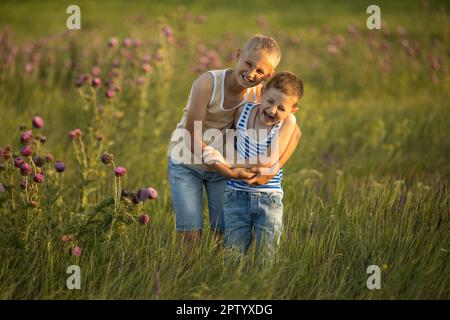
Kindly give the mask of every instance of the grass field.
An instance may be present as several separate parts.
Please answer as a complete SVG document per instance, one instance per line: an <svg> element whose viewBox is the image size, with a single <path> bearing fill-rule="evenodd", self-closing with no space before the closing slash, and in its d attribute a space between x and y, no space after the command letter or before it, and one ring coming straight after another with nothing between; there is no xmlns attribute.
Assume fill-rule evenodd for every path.
<svg viewBox="0 0 450 320"><path fill-rule="evenodd" d="M207 1L177 3L173 1L94 2L78 1L81 11L81 30L66 30L68 1L1 1L0 6L0 247L0 299L450 299L450 204L449 73L450 41L449 2L434 1L380 1L382 30L367 30L366 25L368 1L324 1L308 2L279 0L275 2ZM239 263L226 263L224 252L215 248L208 228L206 206L204 237L196 250L185 250L176 235L168 182L166 153L171 133L181 116L193 80L204 70L233 67L233 54L255 32L273 36L281 46L283 57L278 69L296 72L305 82L305 95L296 118L304 136L284 172L284 231L276 264L261 270L250 254ZM32 154L24 158L33 172L25 179L13 164L24 145L20 134L32 129ZM135 191L145 187L154 187L159 197L137 204L120 199L120 189ZM366 285L368 265L381 267L381 290L369 290ZM81 266L81 290L67 290L68 265ZM103 152L113 153L114 165L127 168L126 176L115 178L112 165L106 166L99 159ZM79 88L74 85L80 74L102 79L101 86L92 87L89 81ZM32 128L31 120L36 114L46 121L42 129ZM54 159L37 168L35 156L46 157L50 152ZM55 169L55 160L65 163L65 171L59 174ZM45 182L33 182L37 171L44 171ZM140 224L138 217L146 213L151 219L147 225ZM69 254L74 247L81 247L81 255Z"/></svg>

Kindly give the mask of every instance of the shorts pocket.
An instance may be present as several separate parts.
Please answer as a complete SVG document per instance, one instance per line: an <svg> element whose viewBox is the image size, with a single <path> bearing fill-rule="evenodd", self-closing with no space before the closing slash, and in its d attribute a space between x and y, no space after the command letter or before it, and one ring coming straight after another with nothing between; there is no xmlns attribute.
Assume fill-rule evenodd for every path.
<svg viewBox="0 0 450 320"><path fill-rule="evenodd" d="M271 206L273 208L281 208L283 204L282 202L283 196L283 194L277 192L275 193L270 193L269 197Z"/></svg>

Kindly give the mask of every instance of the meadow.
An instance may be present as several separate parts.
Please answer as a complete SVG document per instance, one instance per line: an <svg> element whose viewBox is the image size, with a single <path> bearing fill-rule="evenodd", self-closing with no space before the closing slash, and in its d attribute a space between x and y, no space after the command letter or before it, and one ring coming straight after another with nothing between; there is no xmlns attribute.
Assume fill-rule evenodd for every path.
<svg viewBox="0 0 450 320"><path fill-rule="evenodd" d="M107 2L77 1L81 9L81 30L66 30L68 1L1 1L0 11L0 299L450 299L450 201L449 75L450 41L449 2L434 1L380 1L382 29L369 31L366 27L368 1L325 1L307 2L282 0L275 2L206 1L190 2L115 1ZM171 133L182 114L192 82L203 71L234 66L236 50L256 32L272 36L279 42L283 54L279 69L298 73L305 85L305 95L296 114L303 138L284 170L284 231L276 263L262 270L251 253L236 263L226 263L225 252L214 246L212 233L208 230L206 204L204 236L199 247L188 251L177 238L167 174L167 149ZM66 270L69 265L81 266L81 290L68 290ZM368 265L381 267L381 290L369 290L366 286Z"/></svg>

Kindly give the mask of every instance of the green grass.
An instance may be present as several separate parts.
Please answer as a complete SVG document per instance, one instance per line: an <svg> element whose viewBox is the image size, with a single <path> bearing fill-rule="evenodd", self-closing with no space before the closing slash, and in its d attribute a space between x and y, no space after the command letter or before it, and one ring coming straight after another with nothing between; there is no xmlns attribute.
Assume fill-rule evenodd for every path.
<svg viewBox="0 0 450 320"><path fill-rule="evenodd" d="M25 193L18 188L20 176L10 163L0 173L0 181L7 189L0 196L0 299L323 299L446 299L450 298L449 235L449 213L450 141L448 133L450 79L448 72L448 2L431 1L427 8L419 2L380 1L384 26L381 31L368 31L365 27L367 1L271 2L198 2L181 7L172 0L163 4L145 1L96 3L79 0L82 13L82 30L64 33L67 2L4 1L0 5L1 27L9 26L13 34L0 45L0 65L15 44L20 50L8 67L0 69L0 147L11 143L15 155L19 149L20 124L30 127L30 118L38 112L46 122L42 132L48 139L38 154L50 153L67 164L66 172L61 176L48 172L46 183L30 190L28 196L37 201L37 207L28 206ZM199 247L193 250L182 248L175 232L167 173L166 152L171 133L181 116L192 82L197 75L193 70L201 54L197 48L200 43L217 52L222 60L218 67L233 67L233 61L226 58L241 46L249 35L258 32L274 36L280 44L283 55L279 70L290 70L300 75L305 84L305 95L297 117L303 136L298 148L286 166L284 177L284 232L276 264L261 270L250 254L239 262L226 263L225 253L213 246L212 233L208 230L206 206L204 236ZM107 42L111 36L140 38L143 46L133 51L137 61L158 51L165 58L160 62L152 61L152 70L142 88L126 83L143 74L139 65L120 65L122 91L111 102L105 101L103 88L98 90L96 104L106 107L95 123L93 101L85 105L73 84L77 74L88 73L92 65L100 65L105 81L112 60L120 55L118 50L108 53ZM124 204L116 211L113 205L114 179L111 167L104 167L97 158L102 151L112 152L116 163L129 169L121 184L132 191L150 185L159 191L158 199L139 206ZM68 137L69 131L77 127L82 129L88 165L76 161L76 148ZM66 268L72 264L79 264L82 273L81 290L66 290ZM382 268L381 290L368 290L366 268L374 263ZM62 243L61 235L75 233L83 253L79 259L67 254L72 244ZM402 46L398 27L406 29L408 42L417 50L410 56ZM173 26L176 42L168 43L160 33L160 28L166 24ZM209 17L204 25L183 20L186 11ZM345 36L345 44L335 56L326 49L334 43L337 35ZM29 75L23 71L26 63L32 61L33 52L40 55L36 70ZM135 218L141 213L149 213L152 221L146 226L139 225ZM346 30L349 24L359 26L360 34L351 37ZM435 71L431 66L429 57L437 57L442 63ZM267 17L268 26L260 27L256 19L261 16ZM105 135L102 143L95 141L96 132ZM159 274L159 292L155 291L155 274ZM125 113L121 120L113 116L115 110Z"/></svg>

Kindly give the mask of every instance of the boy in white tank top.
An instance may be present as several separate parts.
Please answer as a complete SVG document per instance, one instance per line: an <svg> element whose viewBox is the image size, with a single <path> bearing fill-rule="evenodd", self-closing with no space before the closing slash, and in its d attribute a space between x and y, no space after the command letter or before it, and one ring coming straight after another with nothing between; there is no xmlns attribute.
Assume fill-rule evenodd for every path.
<svg viewBox="0 0 450 320"><path fill-rule="evenodd" d="M223 200L226 178L241 179L249 179L254 178L255 174L244 168L225 168L221 175L215 172L215 165L207 165L203 160L203 149L210 144L221 151L223 150L223 139L218 139L213 143L203 139L203 134L215 129L222 133L233 125L234 117L237 108L248 102L259 102L260 86L262 81L271 77L280 60L281 56L279 45L271 38L263 36L253 36L237 54L237 64L235 69L217 70L204 73L198 77L192 86L187 105L184 109L184 114L173 133L168 152L168 169L173 205L176 217L176 230L181 234L184 241L200 240L203 225L202 212L202 203L203 185L206 190L211 228L216 232L216 239L220 240L224 232L223 211Z"/></svg>

